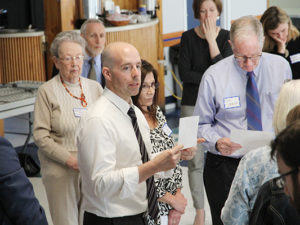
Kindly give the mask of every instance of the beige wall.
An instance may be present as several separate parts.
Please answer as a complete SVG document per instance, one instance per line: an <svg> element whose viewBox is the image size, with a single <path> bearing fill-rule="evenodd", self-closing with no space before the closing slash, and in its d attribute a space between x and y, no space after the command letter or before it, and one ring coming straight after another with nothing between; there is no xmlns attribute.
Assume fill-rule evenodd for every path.
<svg viewBox="0 0 300 225"><path fill-rule="evenodd" d="M284 8L300 8L300 1L298 0L269 0L269 2L270 6L274 5Z"/></svg>
<svg viewBox="0 0 300 225"><path fill-rule="evenodd" d="M296 15L300 16L300 1L298 0L269 0L269 4L270 6L274 6L274 5L279 7L283 9L290 15Z"/></svg>

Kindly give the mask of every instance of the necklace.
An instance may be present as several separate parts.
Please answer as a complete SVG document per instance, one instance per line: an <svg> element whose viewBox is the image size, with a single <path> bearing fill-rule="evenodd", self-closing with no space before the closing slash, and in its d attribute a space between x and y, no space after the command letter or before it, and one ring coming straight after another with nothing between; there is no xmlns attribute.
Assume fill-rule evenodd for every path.
<svg viewBox="0 0 300 225"><path fill-rule="evenodd" d="M81 82L80 78L80 76L78 80L81 92L81 93L80 97L74 96L67 87L61 76L60 75L60 79L65 89L69 94L72 97L76 99L81 101L81 105L84 107L88 107L86 106L88 105L84 95Z"/></svg>

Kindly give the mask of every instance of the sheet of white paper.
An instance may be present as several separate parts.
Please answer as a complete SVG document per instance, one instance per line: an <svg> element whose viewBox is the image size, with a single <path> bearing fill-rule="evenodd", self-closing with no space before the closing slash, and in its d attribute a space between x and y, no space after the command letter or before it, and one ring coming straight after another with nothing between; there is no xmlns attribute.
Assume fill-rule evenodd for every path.
<svg viewBox="0 0 300 225"><path fill-rule="evenodd" d="M232 155L233 156L240 156L244 155L248 152L250 151L266 145L269 145L271 141L274 137L274 135L272 132L260 131L246 130L242 130L234 129L236 130L231 130L230 140L234 142L239 144L243 147L242 148L235 151Z"/></svg>
<svg viewBox="0 0 300 225"><path fill-rule="evenodd" d="M182 144L184 145L184 149L192 147L195 147L197 144L197 134L198 128L199 116L190 116L192 117L188 117L180 118L179 123L179 127L178 144Z"/></svg>

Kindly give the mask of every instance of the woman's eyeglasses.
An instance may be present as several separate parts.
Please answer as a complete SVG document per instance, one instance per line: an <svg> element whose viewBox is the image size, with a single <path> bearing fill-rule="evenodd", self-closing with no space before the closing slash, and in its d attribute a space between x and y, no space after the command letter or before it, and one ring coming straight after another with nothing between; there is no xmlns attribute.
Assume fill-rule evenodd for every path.
<svg viewBox="0 0 300 225"><path fill-rule="evenodd" d="M150 88L154 89L154 90L158 88L159 87L159 83L151 83L151 85L146 84L142 84L142 91L147 92L151 89Z"/></svg>
<svg viewBox="0 0 300 225"><path fill-rule="evenodd" d="M75 62L79 62L83 61L84 57L83 55L78 55L80 56L69 56L61 58L59 56L59 59L67 65L72 63L73 59Z"/></svg>

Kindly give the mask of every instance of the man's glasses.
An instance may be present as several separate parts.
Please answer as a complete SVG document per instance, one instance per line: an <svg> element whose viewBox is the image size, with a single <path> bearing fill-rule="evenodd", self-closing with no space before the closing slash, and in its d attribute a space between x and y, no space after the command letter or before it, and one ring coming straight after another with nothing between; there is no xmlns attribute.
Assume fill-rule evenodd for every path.
<svg viewBox="0 0 300 225"><path fill-rule="evenodd" d="M281 180L281 182L282 186L284 186L286 182L286 176L293 174L297 174L299 171L299 169L297 168L295 168L290 171L286 173L282 174L278 177L275 179Z"/></svg>
<svg viewBox="0 0 300 225"><path fill-rule="evenodd" d="M234 56L235 59L240 63L246 63L248 59L249 60L252 61L254 63L258 62L258 61L260 58L262 54L258 54L258 55L250 57L244 56Z"/></svg>
<svg viewBox="0 0 300 225"><path fill-rule="evenodd" d="M151 89L149 88L156 89L159 87L159 83L152 83L150 84L152 85L142 84L142 91L147 92Z"/></svg>
<svg viewBox="0 0 300 225"><path fill-rule="evenodd" d="M61 58L59 57L60 60L67 65L72 63L73 59L75 62L82 62L84 58L84 56L82 55L78 55L80 56L67 56L63 58Z"/></svg>

